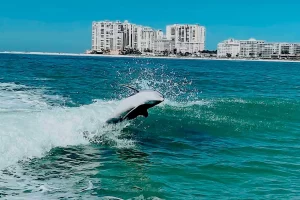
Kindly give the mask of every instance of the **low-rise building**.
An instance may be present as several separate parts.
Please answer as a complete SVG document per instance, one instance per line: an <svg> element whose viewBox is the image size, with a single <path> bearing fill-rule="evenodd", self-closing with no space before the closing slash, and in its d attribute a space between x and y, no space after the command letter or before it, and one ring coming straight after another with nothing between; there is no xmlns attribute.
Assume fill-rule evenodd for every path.
<svg viewBox="0 0 300 200"><path fill-rule="evenodd" d="M166 38L162 38L160 39L156 39L154 42L154 52L158 52L157 53L161 52L166 51L174 53L175 46L175 42Z"/></svg>
<svg viewBox="0 0 300 200"><path fill-rule="evenodd" d="M218 57L231 57L254 58L271 58L292 57L297 57L298 54L300 54L300 43L290 43L266 42L263 40L256 40L252 38L248 40L236 40L232 39L226 40L218 44Z"/></svg>
<svg viewBox="0 0 300 200"><path fill-rule="evenodd" d="M240 40L240 51L239 56L246 58L253 58L258 57L259 54L258 51L260 45L265 43L265 41L261 40L257 40L253 38L252 38L248 40Z"/></svg>
<svg viewBox="0 0 300 200"><path fill-rule="evenodd" d="M263 58L278 58L282 57L295 56L298 54L300 54L300 43L282 43L274 42L272 43L268 43L260 44L258 50L258 57Z"/></svg>
<svg viewBox="0 0 300 200"><path fill-rule="evenodd" d="M257 50L256 57L263 58L272 58L272 56L277 55L281 54L280 53L280 47L279 43L260 43L262 44L258 44L258 48Z"/></svg>
<svg viewBox="0 0 300 200"><path fill-rule="evenodd" d="M228 39L218 44L217 53L217 57L238 57L240 52L240 41L232 39Z"/></svg>

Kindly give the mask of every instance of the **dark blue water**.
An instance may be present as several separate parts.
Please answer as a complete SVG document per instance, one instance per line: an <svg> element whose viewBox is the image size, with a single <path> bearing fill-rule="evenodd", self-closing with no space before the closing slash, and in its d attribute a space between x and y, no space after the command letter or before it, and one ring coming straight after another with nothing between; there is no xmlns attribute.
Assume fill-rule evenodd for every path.
<svg viewBox="0 0 300 200"><path fill-rule="evenodd" d="M129 199L293 199L299 198L300 156L299 142L300 126L300 74L300 63L223 61L163 59L54 56L16 55L0 55L0 197L7 199L110 199L114 198ZM104 122L111 116L121 99L129 96L131 92L119 85L128 84L140 89L156 89L165 95L166 101L158 106L150 109L148 118L140 118L114 126L104 126ZM84 137L83 132L90 133L88 138Z"/></svg>

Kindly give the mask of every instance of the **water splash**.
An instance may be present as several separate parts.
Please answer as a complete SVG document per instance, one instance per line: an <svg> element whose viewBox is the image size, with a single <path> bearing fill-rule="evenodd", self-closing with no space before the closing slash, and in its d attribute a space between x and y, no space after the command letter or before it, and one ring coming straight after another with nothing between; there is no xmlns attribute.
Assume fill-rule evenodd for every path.
<svg viewBox="0 0 300 200"><path fill-rule="evenodd" d="M189 77L190 76L187 72L181 73L176 72L171 70L166 66L162 65L154 65L154 67L148 66L152 63L146 63L144 68L141 63L141 67L137 68L133 68L129 67L128 68L120 69L116 72L115 79L120 80L119 83L131 85L138 89L153 89L161 92L165 97L167 99L178 102L184 102L195 101L200 99L200 92L194 87L193 82ZM124 96L128 95L128 92L123 92L121 93L117 93L117 98L124 98ZM112 86L118 88L118 84Z"/></svg>

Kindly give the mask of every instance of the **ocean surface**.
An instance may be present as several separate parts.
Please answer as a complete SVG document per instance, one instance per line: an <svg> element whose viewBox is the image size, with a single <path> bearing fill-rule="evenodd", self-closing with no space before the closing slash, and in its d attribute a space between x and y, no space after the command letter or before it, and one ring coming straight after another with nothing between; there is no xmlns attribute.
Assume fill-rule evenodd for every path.
<svg viewBox="0 0 300 200"><path fill-rule="evenodd" d="M300 63L190 60L134 58L84 57L25 55L8 55L0 55L0 199L132 199L136 200L183 199L300 199ZM103 123L111 116L121 99L132 93L119 84L128 84L140 89L154 89L163 93L166 99L163 103L149 110L149 118L140 117L134 121L126 122L113 126L107 126ZM87 138L83 133L89 133Z"/></svg>

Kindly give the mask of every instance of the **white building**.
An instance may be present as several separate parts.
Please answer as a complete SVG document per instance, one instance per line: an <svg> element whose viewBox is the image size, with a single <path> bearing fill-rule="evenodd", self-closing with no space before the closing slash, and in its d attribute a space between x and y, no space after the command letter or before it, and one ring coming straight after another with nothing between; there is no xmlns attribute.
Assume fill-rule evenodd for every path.
<svg viewBox="0 0 300 200"><path fill-rule="evenodd" d="M258 51L256 55L258 55L255 57L266 58L271 58L273 54L274 55L279 55L280 53L280 44L278 43L262 43L258 45L258 50L256 51Z"/></svg>
<svg viewBox="0 0 300 200"><path fill-rule="evenodd" d="M292 49L291 53L296 55L300 54L300 43L293 43L292 45Z"/></svg>
<svg viewBox="0 0 300 200"><path fill-rule="evenodd" d="M142 27L142 26L138 28L138 49L141 51L146 51L148 50L153 51L154 49L154 41L156 38L156 31L153 29L149 27Z"/></svg>
<svg viewBox="0 0 300 200"><path fill-rule="evenodd" d="M124 48L128 48L137 49L142 50L140 49L141 45L140 43L142 26L141 26L134 24L130 23L126 20L123 24L124 30Z"/></svg>
<svg viewBox="0 0 300 200"><path fill-rule="evenodd" d="M98 22L93 22L92 27L92 50L97 51L109 50L112 51L119 51L128 48L137 49L141 51L148 50L154 51L154 41L158 38L164 37L162 31L157 31L149 27L146 27L130 23L126 20L123 24L119 21L114 22L110 21L100 21Z"/></svg>
<svg viewBox="0 0 300 200"><path fill-rule="evenodd" d="M282 43L274 42L272 43L268 43L260 44L259 46L258 53L258 57L265 58L279 57L290 56L299 56L300 52L300 43Z"/></svg>
<svg viewBox="0 0 300 200"><path fill-rule="evenodd" d="M155 35L156 33L156 39L161 39L165 37L162 30L156 30Z"/></svg>
<svg viewBox="0 0 300 200"><path fill-rule="evenodd" d="M93 22L92 25L92 50L99 51L106 50L117 51L123 49L123 27L121 22L119 21L114 22L108 21L102 21L100 22Z"/></svg>
<svg viewBox="0 0 300 200"><path fill-rule="evenodd" d="M166 36L164 36L163 32L161 30L157 30L155 34L156 34L154 42L154 47L153 52L162 52L166 50L170 52L172 52L175 48L175 42L167 39Z"/></svg>
<svg viewBox="0 0 300 200"><path fill-rule="evenodd" d="M164 51L169 48L171 52L175 49L177 49L177 53L181 51L183 53L187 52L192 53L204 50L205 44L205 29L203 26L195 25L180 25L178 24L167 26L166 30L168 35L164 36L162 30L156 30L150 27L143 26L130 23L127 21L122 22L118 21L101 21L97 22L92 22L92 51L96 51L100 52L103 51L108 50L117 54L120 51L129 48L136 49L142 52L147 51Z"/></svg>
<svg viewBox="0 0 300 200"><path fill-rule="evenodd" d="M291 55L296 54L300 54L300 43L279 43L280 49L280 53L283 54L289 54Z"/></svg>
<svg viewBox="0 0 300 200"><path fill-rule="evenodd" d="M300 43L281 43L275 42L269 43L262 40L248 39L250 40L238 40L230 39L222 42L218 44L218 57L227 57L227 54L231 54L233 58L234 57L235 57L239 44L239 48L238 57L251 58L274 58L285 57L290 56L288 57L299 56L300 54Z"/></svg>
<svg viewBox="0 0 300 200"><path fill-rule="evenodd" d="M239 56L247 58L248 57L258 57L259 55L259 46L265 43L265 41L261 40L257 40L253 38L248 39L250 40L240 40L240 52Z"/></svg>
<svg viewBox="0 0 300 200"><path fill-rule="evenodd" d="M157 53L166 51L167 50L169 52L173 52L175 48L175 41L170 40L164 37L165 38L156 39L154 43L154 52L158 52Z"/></svg>
<svg viewBox="0 0 300 200"><path fill-rule="evenodd" d="M229 57L227 56L234 57L238 57L240 52L240 41L232 39L228 39L218 44L217 53L217 57Z"/></svg>
<svg viewBox="0 0 300 200"><path fill-rule="evenodd" d="M183 53L187 52L192 53L200 51L203 51L205 47L205 27L197 25L187 25L176 24L172 25L168 25L166 28L166 36L168 40L171 40L175 42L175 48L177 49L177 53L181 51Z"/></svg>

